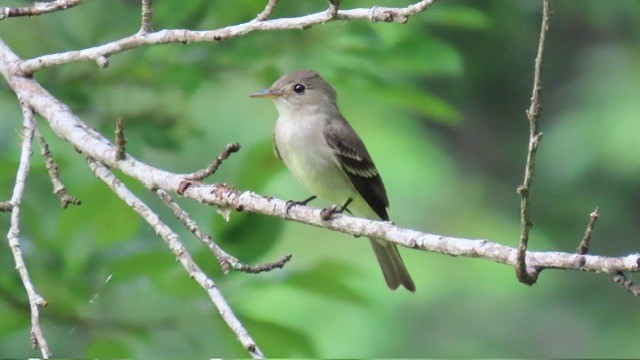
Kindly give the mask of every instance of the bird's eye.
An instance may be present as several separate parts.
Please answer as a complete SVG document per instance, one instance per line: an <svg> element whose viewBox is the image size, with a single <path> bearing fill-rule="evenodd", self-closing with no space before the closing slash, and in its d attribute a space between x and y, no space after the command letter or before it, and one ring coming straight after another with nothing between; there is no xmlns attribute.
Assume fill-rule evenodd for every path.
<svg viewBox="0 0 640 360"><path fill-rule="evenodd" d="M299 94L303 93L306 89L306 87L302 84L295 84L293 88L293 89L295 93Z"/></svg>

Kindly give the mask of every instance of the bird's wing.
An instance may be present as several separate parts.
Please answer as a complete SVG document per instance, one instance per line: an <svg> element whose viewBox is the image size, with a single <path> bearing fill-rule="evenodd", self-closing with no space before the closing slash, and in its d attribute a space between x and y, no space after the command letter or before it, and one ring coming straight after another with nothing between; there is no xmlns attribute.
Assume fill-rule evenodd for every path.
<svg viewBox="0 0 640 360"><path fill-rule="evenodd" d="M323 134L326 141L329 146L333 151L337 163L347 176L358 192L382 220L389 220L386 209L389 205L383 182L364 144L357 134L345 119L341 119L328 121L323 130Z"/></svg>

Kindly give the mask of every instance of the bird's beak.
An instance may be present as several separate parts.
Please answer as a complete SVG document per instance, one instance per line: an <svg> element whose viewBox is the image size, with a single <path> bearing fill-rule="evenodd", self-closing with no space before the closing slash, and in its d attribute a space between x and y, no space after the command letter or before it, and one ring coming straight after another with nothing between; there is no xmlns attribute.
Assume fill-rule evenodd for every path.
<svg viewBox="0 0 640 360"><path fill-rule="evenodd" d="M258 91L251 94L250 93L250 97L255 98L267 98L274 99L281 96L281 94L277 91L269 89L264 89Z"/></svg>

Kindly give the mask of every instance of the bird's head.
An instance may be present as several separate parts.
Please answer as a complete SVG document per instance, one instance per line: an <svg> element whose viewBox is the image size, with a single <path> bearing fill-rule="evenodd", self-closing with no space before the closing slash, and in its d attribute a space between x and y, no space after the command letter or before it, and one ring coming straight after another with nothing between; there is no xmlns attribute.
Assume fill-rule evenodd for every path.
<svg viewBox="0 0 640 360"><path fill-rule="evenodd" d="M329 106L336 107L336 93L329 83L322 78L317 72L309 70L297 70L286 74L280 78L267 89L261 90L250 95L252 98L268 98L273 99L280 114L284 112L296 112L313 111L319 107Z"/></svg>

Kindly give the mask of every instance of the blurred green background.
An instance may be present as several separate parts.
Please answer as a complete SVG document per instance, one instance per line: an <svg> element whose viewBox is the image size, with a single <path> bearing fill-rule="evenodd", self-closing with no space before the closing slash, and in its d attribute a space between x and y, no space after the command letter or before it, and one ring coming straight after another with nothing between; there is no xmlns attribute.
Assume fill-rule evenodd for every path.
<svg viewBox="0 0 640 360"><path fill-rule="evenodd" d="M112 56L107 70L87 61L38 72L35 78L85 121L111 138L117 117L124 119L130 154L154 166L176 172L190 172L210 162L228 142L241 142L243 151L232 156L210 181L223 181L244 189L285 199L303 199L309 195L271 154L271 131L277 114L271 102L248 99L248 94L269 85L281 74L300 67L318 70L337 90L342 112L364 139L385 181L391 202L390 215L398 225L433 233L492 240L514 247L519 237L519 203L515 190L522 178L528 132L525 110L528 106L541 12L540 0L441 0L405 25L365 22L333 22L302 31L258 33L216 44L175 44L143 48ZM294 258L284 269L256 276L237 272L223 277L213 256L189 234L179 231L197 261L214 280L268 357L637 357L640 302L605 276L547 269L533 288L518 283L511 268L486 261L401 250L418 288L417 294L388 291L366 240L260 215L233 213L227 224L211 209L185 199L182 203L225 249L246 262L265 262L291 252ZM44 330L53 353L59 357L246 357L204 292L189 278L153 230L94 177L72 146L55 137L39 118L69 191L83 200L83 206L61 210L36 150L23 206L22 245L34 284L50 305L42 311ZM531 250L575 252L591 211L598 205L602 213L593 235L592 253L615 256L639 251L640 209L640 3L636 0L555 0L544 68L541 129L544 133L533 187ZM16 18L0 21L0 36L22 58L102 44L135 32L139 26L139 1L91 0L67 11L34 18ZM156 1L154 28L212 29L251 20L267 1L244 0ZM28 345L29 319L26 298L7 245L0 247L0 358L38 356ZM9 199L19 156L20 110L14 95L2 80L0 87L0 199ZM324 10L327 2L282 0L271 17L288 17ZM157 198L126 177L124 181L177 229L181 228ZM410 1L346 1L343 8L406 4ZM9 214L0 214L0 232L8 230ZM3 6L30 4L23 0L11 0Z"/></svg>

